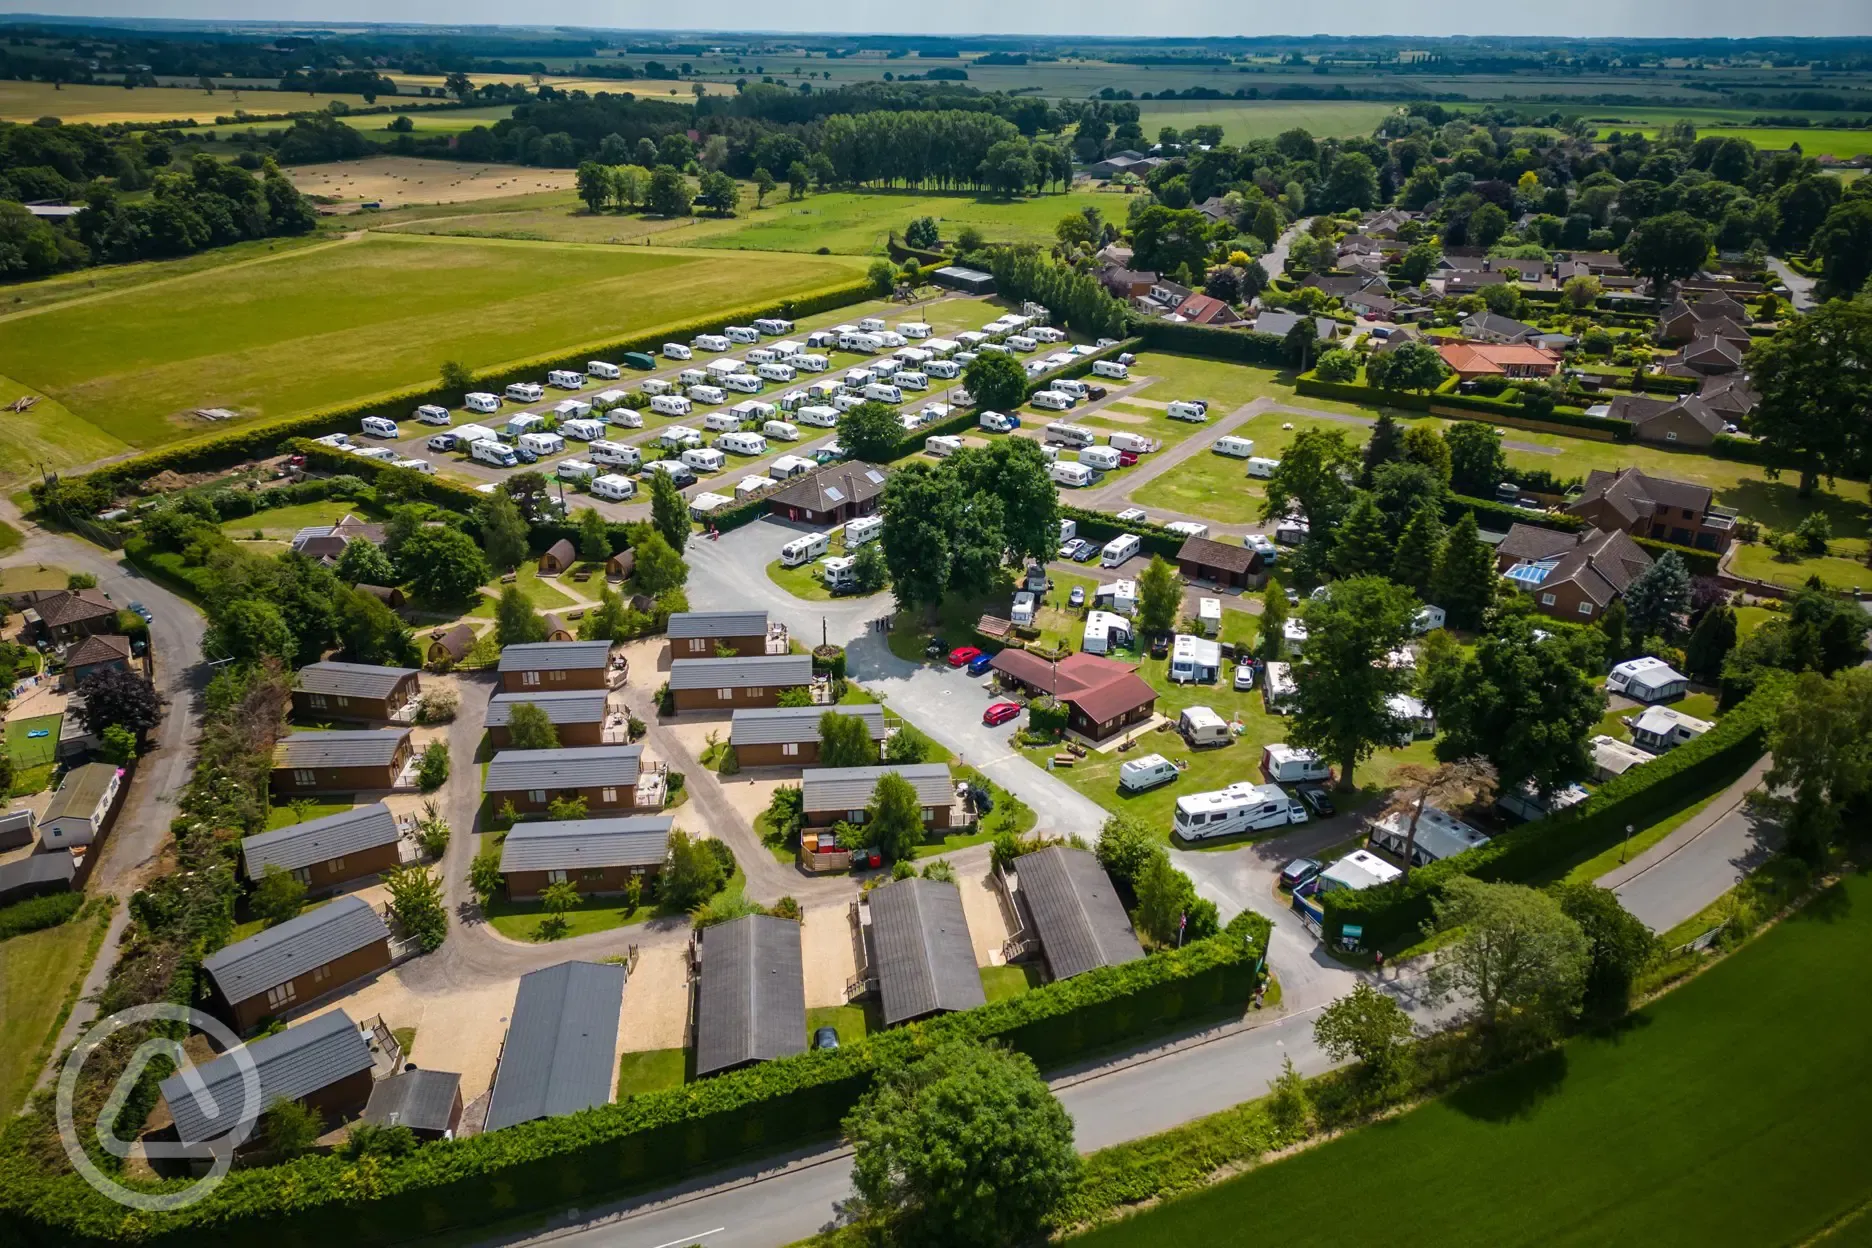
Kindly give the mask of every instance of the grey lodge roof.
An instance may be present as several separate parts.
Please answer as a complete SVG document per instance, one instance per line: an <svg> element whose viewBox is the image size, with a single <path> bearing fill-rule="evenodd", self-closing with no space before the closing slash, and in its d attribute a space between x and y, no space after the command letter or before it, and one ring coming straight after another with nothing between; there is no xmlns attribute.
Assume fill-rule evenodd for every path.
<svg viewBox="0 0 1872 1248"><path fill-rule="evenodd" d="M487 727L500 727L509 724L513 707L523 703L530 703L539 707L553 724L601 722L605 714L608 694L605 689L507 693L494 695L489 702L485 722Z"/></svg>
<svg viewBox="0 0 1872 1248"><path fill-rule="evenodd" d="M768 618L766 610L753 611L680 612L670 615L666 635L673 640L696 638L760 637L768 632Z"/></svg>
<svg viewBox="0 0 1872 1248"><path fill-rule="evenodd" d="M957 885L913 877L875 889L867 895L885 1025L893 1025L941 1010L962 1010L985 1004L985 996Z"/></svg>
<svg viewBox="0 0 1872 1248"><path fill-rule="evenodd" d="M501 872L594 869L619 866L654 867L665 862L673 819L665 815L516 823L503 844L500 865Z"/></svg>
<svg viewBox="0 0 1872 1248"><path fill-rule="evenodd" d="M635 787L641 770L642 746L605 746L536 750L502 750L491 761L483 786L485 792L508 792L541 789L547 790L612 786Z"/></svg>
<svg viewBox="0 0 1872 1248"><path fill-rule="evenodd" d="M461 1078L458 1073L424 1069L411 1069L376 1082L361 1117L365 1121L384 1126L401 1125L417 1131L447 1131L454 1125L452 1118Z"/></svg>
<svg viewBox="0 0 1872 1248"><path fill-rule="evenodd" d="M347 768L388 766L410 734L407 729L393 728L376 730L306 731L288 734L275 748L274 768Z"/></svg>
<svg viewBox="0 0 1872 1248"><path fill-rule="evenodd" d="M528 973L520 981L492 1092L485 1125L488 1131L542 1118L567 1114L610 1102L616 1066L616 1044L627 972L622 966L585 962L567 962Z"/></svg>
<svg viewBox="0 0 1872 1248"><path fill-rule="evenodd" d="M802 776L803 807L807 811L854 810L868 806L879 779L885 774L896 771L916 789L919 804L926 807L947 807L955 801L955 794L948 765L939 763L808 769Z"/></svg>
<svg viewBox="0 0 1872 1248"><path fill-rule="evenodd" d="M501 651L498 670L503 673L515 671L576 670L605 667L608 662L611 644L608 640L587 641L523 643L504 646Z"/></svg>
<svg viewBox="0 0 1872 1248"><path fill-rule="evenodd" d="M355 895L340 898L215 952L202 962L229 1003L243 1002L297 976L388 937L388 927L368 903Z"/></svg>
<svg viewBox="0 0 1872 1248"><path fill-rule="evenodd" d="M372 1067L373 1060L367 1040L344 1010L334 1010L243 1046L259 1082L254 1104L243 1105L243 1067L234 1050L194 1069L192 1074L203 1085L200 1093L191 1088L189 1072L180 1072L163 1081L159 1089L174 1120L179 1139L187 1145L217 1139L234 1130L245 1113L256 1117L275 1099L297 1100Z"/></svg>
<svg viewBox="0 0 1872 1248"><path fill-rule="evenodd" d="M295 682L295 689L310 693L367 699L387 699L402 682L419 674L417 669L341 662L317 662L301 668Z"/></svg>
<svg viewBox="0 0 1872 1248"><path fill-rule="evenodd" d="M669 676L669 687L674 690L728 688L779 687L810 685L812 674L810 655L785 655L719 658L677 659L672 661Z"/></svg>
<svg viewBox="0 0 1872 1248"><path fill-rule="evenodd" d="M382 802L307 821L247 838L241 845L248 878L259 880L269 866L291 871L398 841L400 835L394 816Z"/></svg>
<svg viewBox="0 0 1872 1248"><path fill-rule="evenodd" d="M865 721L871 738L879 742L886 736L883 708L875 705L846 705L834 707L737 708L732 715L730 741L736 746L818 741L821 717L830 712L857 717Z"/></svg>
<svg viewBox="0 0 1872 1248"><path fill-rule="evenodd" d="M1019 857L1016 866L1019 893L1026 897L1034 927L1053 978L1064 979L1095 968L1137 960L1144 956L1129 920L1108 876L1089 851L1056 846Z"/></svg>
<svg viewBox="0 0 1872 1248"><path fill-rule="evenodd" d="M696 1074L702 1076L754 1061L770 1060L806 1050L806 1025L800 924L768 915L752 915L707 928L704 934L696 1019Z"/></svg>

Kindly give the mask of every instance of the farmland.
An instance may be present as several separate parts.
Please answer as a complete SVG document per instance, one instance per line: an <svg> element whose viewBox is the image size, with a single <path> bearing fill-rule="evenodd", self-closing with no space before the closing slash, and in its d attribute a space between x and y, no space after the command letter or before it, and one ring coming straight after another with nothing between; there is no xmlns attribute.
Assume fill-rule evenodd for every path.
<svg viewBox="0 0 1872 1248"><path fill-rule="evenodd" d="M1317 1194L1351 1175L1385 1176L1333 1208L1334 1237L1350 1243L1424 1244L1801 1243L1872 1198L1872 1184L1853 1147L1872 1108L1872 1085L1841 1075L1862 1065L1872 1004L1863 994L1838 992L1840 973L1872 956L1872 880L1855 875L1741 952L1641 1011L1626 1028L1582 1037L1553 1053L1478 1081L1421 1108L1074 1240L1088 1248L1232 1241L1251 1220L1259 1240L1298 1239L1318 1226Z"/></svg>
<svg viewBox="0 0 1872 1248"><path fill-rule="evenodd" d="M231 116L239 110L261 114L322 111L335 100L355 109L369 106L361 96L222 89L211 94L197 87L126 88L107 84L67 84L57 88L51 83L0 81L0 121L30 122L47 115L69 123L144 122L173 119L190 119L213 125L217 116Z"/></svg>
<svg viewBox="0 0 1872 1248"><path fill-rule="evenodd" d="M924 192L821 193L799 201L774 200L763 210L723 223L726 228L697 227L692 238L694 245L749 250L813 251L825 247L835 253L866 254L881 250L891 228L901 233L910 220L926 215L936 217L943 238L951 241L964 226L973 226L993 241L1050 242L1059 219L1088 206L1098 207L1108 219L1121 218L1126 206L1124 198L1108 193L1047 194L1016 201L980 199L970 195L935 195Z"/></svg>
<svg viewBox="0 0 1872 1248"><path fill-rule="evenodd" d="M410 157L379 156L366 159L293 167L288 172L295 185L306 194L346 202L379 201L391 207L419 203L454 203L565 190L575 181L571 170L524 168L510 165L474 164Z"/></svg>
<svg viewBox="0 0 1872 1248"><path fill-rule="evenodd" d="M1379 102L1210 101L1178 100L1140 103L1141 123L1147 136L1154 139L1159 129L1170 125L1182 131L1197 125L1222 125L1224 141L1238 144L1257 139L1271 139L1289 129L1300 127L1319 137L1368 135L1396 106Z"/></svg>

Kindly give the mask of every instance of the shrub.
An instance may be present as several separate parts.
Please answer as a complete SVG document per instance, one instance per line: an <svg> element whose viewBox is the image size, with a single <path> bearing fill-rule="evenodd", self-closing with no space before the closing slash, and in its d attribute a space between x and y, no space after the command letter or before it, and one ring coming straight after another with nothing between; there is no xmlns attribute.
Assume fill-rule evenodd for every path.
<svg viewBox="0 0 1872 1248"><path fill-rule="evenodd" d="M1056 737L1066 729L1070 716L1070 709L1065 703L1050 697L1034 699L1028 708L1028 722L1030 731Z"/></svg>
<svg viewBox="0 0 1872 1248"><path fill-rule="evenodd" d="M453 689L442 687L434 687L424 691L419 702L415 721L422 726L451 722L459 710L459 697Z"/></svg>
<svg viewBox="0 0 1872 1248"><path fill-rule="evenodd" d="M0 941L28 933L60 925L71 919L82 907L85 899L82 893L69 892L28 899L0 908Z"/></svg>
<svg viewBox="0 0 1872 1248"><path fill-rule="evenodd" d="M420 790L426 793L435 791L447 781L450 770L450 756L447 743L435 740L425 747L419 764L417 776Z"/></svg>

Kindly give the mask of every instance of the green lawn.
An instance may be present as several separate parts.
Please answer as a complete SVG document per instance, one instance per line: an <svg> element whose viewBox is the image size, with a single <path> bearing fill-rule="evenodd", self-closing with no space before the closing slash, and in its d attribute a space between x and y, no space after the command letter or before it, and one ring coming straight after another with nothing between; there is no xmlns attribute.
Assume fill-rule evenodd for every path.
<svg viewBox="0 0 1872 1248"><path fill-rule="evenodd" d="M837 1029L841 1045L848 1045L864 1038L869 1032L882 1026L880 1007L874 1004L849 1004L841 1006L816 1007L807 1009L807 1040L810 1045L817 1028L831 1026Z"/></svg>
<svg viewBox="0 0 1872 1248"><path fill-rule="evenodd" d="M1745 639L1761 626L1771 620L1779 617L1781 613L1757 606L1744 606L1735 608L1738 632L1738 641Z"/></svg>
<svg viewBox="0 0 1872 1248"><path fill-rule="evenodd" d="M626 1052L620 1057L616 1099L621 1101L627 1096L679 1087L686 1081L688 1050L681 1048L648 1051Z"/></svg>
<svg viewBox="0 0 1872 1248"><path fill-rule="evenodd" d="M1291 128L1303 128L1318 138L1331 137L1368 136L1394 107L1383 103L1336 101L1309 101L1168 100L1140 102L1141 122L1146 134L1153 138L1164 125L1184 130L1200 125L1221 125L1225 142L1242 144L1255 139L1272 138Z"/></svg>
<svg viewBox="0 0 1872 1248"><path fill-rule="evenodd" d="M21 1107L35 1082L43 1052L71 994L91 963L92 940L105 918L89 920L75 917L62 925L0 941L0 1116L9 1117Z"/></svg>
<svg viewBox="0 0 1872 1248"><path fill-rule="evenodd" d="M289 540L302 528L333 524L349 514L366 514L355 503L334 499L326 499L255 512L252 516L227 520L222 523L222 529L235 539L248 539L258 532L264 540Z"/></svg>
<svg viewBox="0 0 1872 1248"><path fill-rule="evenodd" d="M575 601L555 585L555 578L542 578L538 575L536 563L526 562L517 569L515 583L538 611L551 611L574 606ZM484 594L468 615L478 618L492 619L496 616L497 597ZM599 588L592 582L586 582L594 599Z"/></svg>
<svg viewBox="0 0 1872 1248"><path fill-rule="evenodd" d="M10 566L0 570L0 586L9 591L16 591L32 589L62 589L66 587L71 573L65 568L41 564L32 566Z"/></svg>
<svg viewBox="0 0 1872 1248"><path fill-rule="evenodd" d="M1576 1039L1560 1050L1483 1079L1415 1110L1075 1239L1090 1248L1242 1242L1242 1227L1254 1226L1254 1242L1298 1242L1319 1236L1321 1194L1357 1181L1359 1196L1331 1205L1332 1239L1347 1244L1449 1245L1799 1244L1872 1198L1872 1180L1858 1148L1872 1113L1872 1082L1858 1078L1872 1021L1872 995L1840 988L1872 955L1872 880L1857 875L1732 957L1640 1011L1626 1028Z"/></svg>
<svg viewBox="0 0 1872 1248"><path fill-rule="evenodd" d="M973 226L990 241L1051 243L1058 220L1091 204L1108 213L1124 207L1110 196L1082 192L1052 194L1012 201L916 191L897 192L835 192L810 195L799 201L788 201L783 192L757 211L747 211L723 227L695 230L694 246L764 251L815 251L823 247L834 253L861 255L883 252L887 234L894 229L900 235L911 220L925 215L936 217L944 241L953 240L963 227Z"/></svg>
<svg viewBox="0 0 1872 1248"><path fill-rule="evenodd" d="M1262 480L1248 476L1244 460L1211 451L1194 457L1143 486L1131 496L1138 505L1203 516L1222 523L1246 523L1260 520L1265 491ZM1255 456L1278 459L1302 430L1315 429L1343 432L1356 447L1368 438L1367 429L1338 420L1270 410L1251 419L1235 430L1234 435L1253 439Z"/></svg>
<svg viewBox="0 0 1872 1248"><path fill-rule="evenodd" d="M991 1002L1015 996L1039 986L1043 981L1038 965L1033 963L1024 963L980 968L979 972L987 1000Z"/></svg>
<svg viewBox="0 0 1872 1248"><path fill-rule="evenodd" d="M39 390L0 375L0 405L8 405L25 395L37 395L40 401L23 413L8 412L6 420L0 423L0 480L16 480L33 472L35 463L53 469L82 465L126 451L127 443L73 414L62 405Z"/></svg>
<svg viewBox="0 0 1872 1248"><path fill-rule="evenodd" d="M52 763L56 757L63 714L52 714L21 719L7 720L5 738L7 750L16 766L27 768L38 768ZM29 733L43 730L46 736L30 737Z"/></svg>
<svg viewBox="0 0 1872 1248"><path fill-rule="evenodd" d="M1865 542L1836 541L1831 546L1836 552L1856 548L1859 558L1851 558L1839 553L1807 558L1792 563L1780 561L1766 545L1751 543L1738 546L1730 568L1736 575L1792 588L1803 586L1810 577L1818 576L1824 584L1839 591L1872 586L1872 569L1863 560Z"/></svg>
<svg viewBox="0 0 1872 1248"><path fill-rule="evenodd" d="M1712 721L1717 718L1717 699L1715 695L1702 693L1693 693L1666 704L1671 708L1691 717ZM1642 713L1642 708L1609 708L1602 717L1598 731L1624 742L1632 741L1631 732L1622 721L1627 717L1636 717Z"/></svg>
<svg viewBox="0 0 1872 1248"><path fill-rule="evenodd" d="M575 937L644 922L656 914L655 905L640 905L633 911L627 908L624 897L583 897L577 906L566 912L568 927L562 936ZM539 901L514 901L498 896L489 901L486 910L488 918L497 931L513 940L540 941L542 926L550 916Z"/></svg>
<svg viewBox="0 0 1872 1248"><path fill-rule="evenodd" d="M328 799L324 800L304 799L303 815L287 804L276 804L270 807L265 831L269 831L351 810L353 804L350 800Z"/></svg>

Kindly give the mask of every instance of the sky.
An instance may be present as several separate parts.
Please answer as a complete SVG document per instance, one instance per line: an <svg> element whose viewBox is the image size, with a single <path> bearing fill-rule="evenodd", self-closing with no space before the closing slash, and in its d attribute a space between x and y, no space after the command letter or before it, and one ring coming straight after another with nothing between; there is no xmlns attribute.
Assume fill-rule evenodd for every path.
<svg viewBox="0 0 1872 1248"><path fill-rule="evenodd" d="M1458 35L1462 34L1709 37L1872 35L1872 4L1864 0L1592 0L1479 7L1468 4L1334 6L1329 16L1323 7L1278 0L1081 0L948 0L919 6L896 0L713 0L705 6L583 0L536 0L519 7L506 0L94 0L0 0L0 12L67 16L269 20L307 23L363 21L456 24L551 23L615 28L756 31L1196 36L1201 35Z"/></svg>

